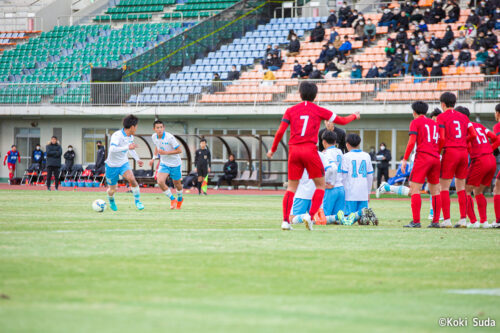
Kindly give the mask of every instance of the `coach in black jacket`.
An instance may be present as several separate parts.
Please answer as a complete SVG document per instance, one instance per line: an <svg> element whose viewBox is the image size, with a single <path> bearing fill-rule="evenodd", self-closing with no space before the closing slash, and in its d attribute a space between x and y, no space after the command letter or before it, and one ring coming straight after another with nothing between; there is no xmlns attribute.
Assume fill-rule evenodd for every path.
<svg viewBox="0 0 500 333"><path fill-rule="evenodd" d="M103 146L101 141L97 141L96 144L98 149L96 154L96 158L94 174L100 174L105 173L105 162L106 154L104 146Z"/></svg>
<svg viewBox="0 0 500 333"><path fill-rule="evenodd" d="M211 169L211 155L210 151L207 146L207 141L203 138L200 142L200 149L196 150L195 155L195 162L194 160L195 167L195 171L198 175L198 182L197 187L200 195L201 193L201 187L203 179L210 173ZM208 193L204 192L202 193L206 195Z"/></svg>
<svg viewBox="0 0 500 333"><path fill-rule="evenodd" d="M377 188L380 187L382 176L384 176L384 181L388 182L389 176L389 172L388 174L389 167L389 163L391 160L391 154L390 150L387 149L385 143L381 143L380 148L376 156L379 163L378 162L377 184Z"/></svg>
<svg viewBox="0 0 500 333"><path fill-rule="evenodd" d="M346 153L347 149L345 139L346 135L344 130L335 126L333 122L331 122L325 121L325 126L327 127L319 131L318 138L319 145L318 147L319 151L323 151L324 149L323 145L322 144L322 137L324 132L325 134L325 131L332 131L336 133L337 137L337 141L338 148L343 152L341 153Z"/></svg>
<svg viewBox="0 0 500 333"><path fill-rule="evenodd" d="M227 182L230 187L233 179L236 178L238 170L238 166L236 162L235 163L235 158L233 154L229 154L229 159L224 165L223 170L224 174L220 176L218 180L216 189L220 186L223 181Z"/></svg>
<svg viewBox="0 0 500 333"><path fill-rule="evenodd" d="M51 179L54 175L55 183L55 190L58 191L59 179L59 173L61 166L62 147L58 144L56 136L52 136L50 143L46 147L47 163L46 161L47 171L47 180L46 182L47 186L47 190L51 191L50 190L51 184Z"/></svg>

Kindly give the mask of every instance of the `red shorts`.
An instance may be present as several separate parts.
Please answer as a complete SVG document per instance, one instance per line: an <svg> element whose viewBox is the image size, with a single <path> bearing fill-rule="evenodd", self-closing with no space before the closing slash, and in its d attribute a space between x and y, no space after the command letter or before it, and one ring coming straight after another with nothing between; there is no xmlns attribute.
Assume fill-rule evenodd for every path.
<svg viewBox="0 0 500 333"><path fill-rule="evenodd" d="M7 163L8 168L10 171L11 169L13 173L14 172L16 168L16 164L11 163Z"/></svg>
<svg viewBox="0 0 500 333"><path fill-rule="evenodd" d="M288 180L297 180L301 179L305 168L309 174L309 178L316 178L323 177L325 173L323 164L315 145L308 144L296 145L289 147L288 168Z"/></svg>
<svg viewBox="0 0 500 333"><path fill-rule="evenodd" d="M486 154L473 159L469 168L466 183L467 185L478 186L483 185L487 186L490 185L495 175L496 169L496 160L493 154Z"/></svg>
<svg viewBox="0 0 500 333"><path fill-rule="evenodd" d="M426 178L429 184L439 184L440 172L440 166L441 166L439 157L433 156L429 154L423 153L417 153L410 176L409 181L417 183L422 184L426 182Z"/></svg>
<svg viewBox="0 0 500 333"><path fill-rule="evenodd" d="M441 174L440 178L445 179L451 179L455 178L460 179L466 179L468 171L468 153L467 149L463 148L444 148L441 163Z"/></svg>

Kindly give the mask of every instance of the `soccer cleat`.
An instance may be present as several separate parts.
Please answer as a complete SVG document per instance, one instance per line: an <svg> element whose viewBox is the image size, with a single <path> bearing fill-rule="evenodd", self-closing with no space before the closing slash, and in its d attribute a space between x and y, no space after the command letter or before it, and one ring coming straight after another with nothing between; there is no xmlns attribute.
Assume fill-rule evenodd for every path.
<svg viewBox="0 0 500 333"><path fill-rule="evenodd" d="M315 224L320 225L326 225L326 217L322 208L320 208L314 216L314 218L313 219Z"/></svg>
<svg viewBox="0 0 500 333"><path fill-rule="evenodd" d="M440 228L440 226L439 222L433 222L429 224L428 227L429 228Z"/></svg>
<svg viewBox="0 0 500 333"><path fill-rule="evenodd" d="M356 214L354 213L350 213L348 217L343 219L342 224L345 225L353 225L356 221Z"/></svg>
<svg viewBox="0 0 500 333"><path fill-rule="evenodd" d="M342 225L345 218L344 212L341 210L339 210L337 214L337 218L338 224Z"/></svg>
<svg viewBox="0 0 500 333"><path fill-rule="evenodd" d="M450 219L447 219L440 223L440 228L451 228L452 226Z"/></svg>
<svg viewBox="0 0 500 333"><path fill-rule="evenodd" d="M495 222L490 225L492 229L493 228L500 228L500 223L496 222Z"/></svg>
<svg viewBox="0 0 500 333"><path fill-rule="evenodd" d="M457 228L465 228L467 227L467 223L465 219L461 219L452 227Z"/></svg>
<svg viewBox="0 0 500 333"><path fill-rule="evenodd" d="M478 222L472 223L468 222L470 223L467 223L466 227L471 229L475 229L480 228L480 223Z"/></svg>
<svg viewBox="0 0 500 333"><path fill-rule="evenodd" d="M311 231L313 230L313 222L309 214L307 213L306 213L302 215L302 219L307 229Z"/></svg>
<svg viewBox="0 0 500 333"><path fill-rule="evenodd" d="M114 199L110 200L112 199L109 199L110 209L113 211L117 211L117 207Z"/></svg>
<svg viewBox="0 0 500 333"><path fill-rule="evenodd" d="M207 192L203 192L204 195L207 195Z"/></svg>
<svg viewBox="0 0 500 333"><path fill-rule="evenodd" d="M370 214L368 210L368 208L364 208L363 207L361 216L358 222L359 225L369 225L371 220L370 219Z"/></svg>
<svg viewBox="0 0 500 333"><path fill-rule="evenodd" d="M177 204L176 209L181 209L181 208L183 201L184 200L178 201L177 199Z"/></svg>
<svg viewBox="0 0 500 333"><path fill-rule="evenodd" d="M135 204L138 210L142 210L144 209L144 205L139 201L136 201Z"/></svg>
<svg viewBox="0 0 500 333"><path fill-rule="evenodd" d="M376 198L379 198L381 193L382 194L383 194L387 192L386 187L387 186L389 186L390 185L386 182L384 182L377 188L376 193Z"/></svg>
<svg viewBox="0 0 500 333"><path fill-rule="evenodd" d="M171 200L170 205L170 209L172 210L176 209L178 201L175 199L173 200Z"/></svg>
<svg viewBox="0 0 500 333"><path fill-rule="evenodd" d="M220 187L216 186L215 185L214 190L218 190L219 188Z"/></svg>
<svg viewBox="0 0 500 333"><path fill-rule="evenodd" d="M412 221L407 225L405 225L402 227L409 228L421 228L421 224L420 223L416 223Z"/></svg>
<svg viewBox="0 0 500 333"><path fill-rule="evenodd" d="M286 221L283 221L281 227L281 229L286 231L293 230L293 229L290 223Z"/></svg>
<svg viewBox="0 0 500 333"><path fill-rule="evenodd" d="M368 211L370 222L374 225L378 226L379 222L379 221L372 208L368 208Z"/></svg>
<svg viewBox="0 0 500 333"><path fill-rule="evenodd" d="M487 222L480 223L480 228L488 229L493 227L486 221Z"/></svg>

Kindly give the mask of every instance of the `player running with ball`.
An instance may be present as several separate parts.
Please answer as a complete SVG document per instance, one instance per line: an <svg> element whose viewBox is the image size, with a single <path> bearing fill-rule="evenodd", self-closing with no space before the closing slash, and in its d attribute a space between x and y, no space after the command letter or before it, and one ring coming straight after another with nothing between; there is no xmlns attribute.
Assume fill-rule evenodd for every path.
<svg viewBox="0 0 500 333"><path fill-rule="evenodd" d="M305 214L303 220L306 227L309 231L313 229L311 217L315 215L323 201L325 190L325 173L322 161L317 151L317 139L320 125L322 120L328 120L340 125L345 125L356 119L360 118L359 112L344 118L337 116L330 111L320 107L313 103L318 91L317 87L314 83L304 82L300 85L299 91L301 96L302 102L288 109L283 116L281 124L275 135L272 147L267 154L267 158L272 158L277 149L278 145L286 131L287 127L290 126L289 154L288 159L288 185L287 190L283 199L283 221L281 226L283 230L290 230L290 223L289 218L294 199L294 196L305 168L309 174L309 178L313 179L316 189L313 195L309 214Z"/></svg>
<svg viewBox="0 0 500 333"><path fill-rule="evenodd" d="M134 135L137 129L138 118L133 115L128 115L123 120L123 129L113 133L110 140L110 145L108 157L105 163L105 176L109 186L107 192L111 210L116 211L117 208L114 197L117 187L117 182L120 175L129 182L133 194L136 207L140 210L144 210L144 206L140 201L140 191L139 186L130 167L127 153L129 153L137 162L141 168L144 164L134 150L137 146L134 142Z"/></svg>
<svg viewBox="0 0 500 333"><path fill-rule="evenodd" d="M182 151L179 144L175 138L171 133L165 132L165 128L163 122L159 120L156 120L153 125L155 133L152 136L152 140L155 146L153 158L148 165L153 166L155 158L160 158L160 164L157 175L157 182L163 192L171 201L170 209L180 209L183 202L183 190L181 180L181 159L180 155ZM172 179L177 192L177 199L173 196L166 182L169 176Z"/></svg>

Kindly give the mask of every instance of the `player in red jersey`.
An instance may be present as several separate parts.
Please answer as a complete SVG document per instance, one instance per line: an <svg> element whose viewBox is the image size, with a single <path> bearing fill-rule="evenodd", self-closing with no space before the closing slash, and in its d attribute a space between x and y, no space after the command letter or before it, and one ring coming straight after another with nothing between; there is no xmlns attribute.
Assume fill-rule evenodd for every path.
<svg viewBox="0 0 500 333"><path fill-rule="evenodd" d="M496 177L496 181L494 189L494 208L495 212L496 220L491 226L494 228L500 228L500 181L499 183L500 175L500 171ZM497 149L500 145L500 104L497 104L495 108L495 119L498 123L494 125L493 130L494 134L497 136L497 140L492 146L493 151Z"/></svg>
<svg viewBox="0 0 500 333"><path fill-rule="evenodd" d="M441 224L441 227L449 228L452 227L450 216L450 203L449 188L454 177L459 202L460 212L460 219L455 227L466 227L467 199L465 188L465 180L467 176L468 168L468 159L467 142L476 138L477 134L469 120L465 115L453 109L456 103L456 96L450 92L444 92L440 98L441 106L444 111L437 118L437 122L439 126L440 150L442 150L441 171L440 181L442 206L444 220Z"/></svg>
<svg viewBox="0 0 500 333"><path fill-rule="evenodd" d="M19 151L17 151L17 149L16 145L12 145L10 151L8 151L4 158L4 159L3 163L5 167L6 163L9 171L9 182L10 180L11 182L14 177L16 168L16 163L21 161L21 159Z"/></svg>
<svg viewBox="0 0 500 333"><path fill-rule="evenodd" d="M317 87L314 83L304 82L300 85L299 91L303 102L287 109L283 117L279 128L275 135L272 148L267 153L267 158L272 158L288 126L290 126L290 132L288 164L288 186L283 201L283 217L282 230L291 230L289 219L290 213L293 202L295 193L305 168L310 177L314 181L316 188L313 196L310 210L308 216L304 216L303 220L307 229L312 230L311 216L314 216L320 207L323 200L325 189L324 167L317 150L317 141L320 125L322 120L327 120L340 125L345 125L356 119L360 118L359 112L344 118L337 116L329 110L322 108L313 103L317 93Z"/></svg>
<svg viewBox="0 0 500 333"><path fill-rule="evenodd" d="M490 186L496 171L496 160L493 154L492 144L496 143L497 138L495 134L481 124L473 122L473 126L477 133L476 139L469 142L469 152L471 160L466 181L467 203L467 212L470 222L466 227L473 228L490 228L487 218L487 201L483 193L486 187ZM474 211L474 204L471 193L474 192L480 218L480 223L476 223L477 221ZM469 118L471 113L466 107L458 106L455 111L461 112Z"/></svg>
<svg viewBox="0 0 500 333"><path fill-rule="evenodd" d="M414 120L410 123L409 134L410 138L401 165L401 169L405 171L407 162L413 150L416 142L417 148L414 163L410 177L410 182L411 204L413 219L406 227L421 228L420 220L421 200L420 191L427 178L429 190L432 197L433 219L429 227L439 228L439 219L441 208L440 181L439 131L436 122L430 119L425 116L428 110L428 104L421 101L417 101L412 104L413 114Z"/></svg>

